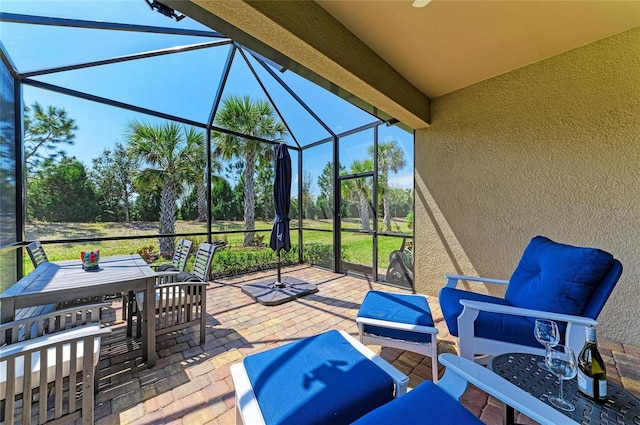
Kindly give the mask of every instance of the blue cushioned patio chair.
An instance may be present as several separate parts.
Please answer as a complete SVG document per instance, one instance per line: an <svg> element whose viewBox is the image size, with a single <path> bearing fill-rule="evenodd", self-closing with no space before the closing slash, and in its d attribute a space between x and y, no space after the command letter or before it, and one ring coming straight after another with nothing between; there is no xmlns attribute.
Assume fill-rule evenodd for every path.
<svg viewBox="0 0 640 425"><path fill-rule="evenodd" d="M544 318L556 321L560 329L562 343L579 352L584 343L586 325L597 325L596 320L622 273L622 264L609 253L595 248L579 247L557 243L543 236L536 236L528 244L517 267L508 281L456 275L446 275L447 285L440 290L439 299L444 318L451 334L458 337L460 356L470 359L482 355L492 356L509 352L522 352L544 355L544 348L534 337L535 318ZM459 281L480 282L507 285L504 298L471 292L455 288Z"/></svg>

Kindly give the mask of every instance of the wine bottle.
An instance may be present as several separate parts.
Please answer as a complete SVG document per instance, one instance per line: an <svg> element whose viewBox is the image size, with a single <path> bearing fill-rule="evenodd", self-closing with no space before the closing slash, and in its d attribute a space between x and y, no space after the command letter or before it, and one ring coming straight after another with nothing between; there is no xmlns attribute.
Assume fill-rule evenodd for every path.
<svg viewBox="0 0 640 425"><path fill-rule="evenodd" d="M588 326L586 329L586 342L578 357L578 387L581 392L590 398L597 401L603 401L607 399L607 389L606 368L603 359L599 352L596 341L596 331L594 326Z"/></svg>

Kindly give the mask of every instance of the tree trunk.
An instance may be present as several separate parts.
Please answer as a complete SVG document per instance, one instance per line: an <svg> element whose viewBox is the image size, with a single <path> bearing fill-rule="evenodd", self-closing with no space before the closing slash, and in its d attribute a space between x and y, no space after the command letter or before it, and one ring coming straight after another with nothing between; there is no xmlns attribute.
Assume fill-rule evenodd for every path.
<svg viewBox="0 0 640 425"><path fill-rule="evenodd" d="M383 221L388 232L392 231L391 226L390 202L390 197L388 193L388 191L386 191L383 198L383 202L384 214Z"/></svg>
<svg viewBox="0 0 640 425"><path fill-rule="evenodd" d="M370 231L369 222L370 217L369 212L369 206L367 196L363 194L360 194L360 214L362 226L363 231Z"/></svg>
<svg viewBox="0 0 640 425"><path fill-rule="evenodd" d="M254 211L255 207L254 194L255 191L254 186L255 158L255 154L251 152L248 152L246 157L245 170L245 187L244 210L244 222L245 230L255 230L255 215ZM255 245L254 232L249 233L244 233L243 246L251 246Z"/></svg>
<svg viewBox="0 0 640 425"><path fill-rule="evenodd" d="M129 223L130 221L130 205L129 198L130 200L130 195L125 185L124 196L125 220L125 222Z"/></svg>
<svg viewBox="0 0 640 425"><path fill-rule="evenodd" d="M207 193L205 183L206 182L202 181L197 183L197 195L198 217L199 222L205 222L207 219Z"/></svg>
<svg viewBox="0 0 640 425"><path fill-rule="evenodd" d="M161 234L175 234L175 220L177 212L177 205L176 201L177 193L177 183L172 179L167 181L166 181L161 193L160 218L160 228L159 230ZM165 254L171 252L175 246L175 238L171 237L161 237L159 241L160 245L160 253Z"/></svg>

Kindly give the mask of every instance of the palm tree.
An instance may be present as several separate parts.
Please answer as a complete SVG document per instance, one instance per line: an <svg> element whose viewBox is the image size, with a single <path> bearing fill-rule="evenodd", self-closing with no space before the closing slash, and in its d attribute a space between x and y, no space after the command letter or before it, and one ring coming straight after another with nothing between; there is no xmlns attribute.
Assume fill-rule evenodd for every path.
<svg viewBox="0 0 640 425"><path fill-rule="evenodd" d="M147 166L139 171L135 178L137 183L150 187L159 188L161 192L160 215L160 226L159 233L164 234L174 234L177 211L177 198L183 192L185 182L193 181L194 175L203 173L201 165L193 162L193 158L204 155L204 135L192 128L182 128L177 124L168 122L164 124L153 125L149 123L134 120L128 124L126 134L129 141L129 151L132 157ZM160 241L160 252L165 253L171 252L174 248L174 237L162 237Z"/></svg>
<svg viewBox="0 0 640 425"><path fill-rule="evenodd" d="M195 186L197 198L198 221L203 222L207 221L207 198L206 175L206 149L199 149L194 151L194 155L190 162L189 170L191 175L188 177L188 181L192 187ZM220 172L222 168L220 161L212 157L211 169L216 172Z"/></svg>
<svg viewBox="0 0 640 425"><path fill-rule="evenodd" d="M368 178L356 178L343 181L343 186L346 198L355 199L359 204L360 216L362 228L363 231L370 231L370 214L371 206L369 200L371 196L371 188L367 183L371 181L369 176ZM358 160L354 160L350 167L350 174L357 174L373 170L373 164L372 160L366 160L362 161Z"/></svg>
<svg viewBox="0 0 640 425"><path fill-rule="evenodd" d="M387 231L391 231L390 196L389 197L388 177L390 171L397 172L406 165L406 161L404 157L404 153L401 148L395 140L386 142L378 143L378 185L383 197L383 207L384 213L383 222ZM372 144L369 148L369 154L373 159L374 153L374 147Z"/></svg>
<svg viewBox="0 0 640 425"><path fill-rule="evenodd" d="M222 107L216 115L214 123L219 126L234 132L266 139L281 142L287 134L286 126L276 118L276 114L268 101L264 100L252 101L249 96L236 96L230 95L223 100ZM216 133L214 136L216 145L214 153L226 161L235 158L243 160L245 164L244 222L245 230L255 230L254 177L257 162L264 164L271 159L272 149L270 145L259 141L242 137L234 134ZM249 246L254 245L254 232L244 233L243 246Z"/></svg>

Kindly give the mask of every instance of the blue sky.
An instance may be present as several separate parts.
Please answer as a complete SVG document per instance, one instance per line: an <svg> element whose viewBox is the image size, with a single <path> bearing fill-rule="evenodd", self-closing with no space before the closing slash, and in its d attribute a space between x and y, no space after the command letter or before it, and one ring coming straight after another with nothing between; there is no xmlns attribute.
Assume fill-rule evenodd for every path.
<svg viewBox="0 0 640 425"><path fill-rule="evenodd" d="M41 81L201 122L207 121L229 49L229 46L212 48L34 77ZM208 37L180 36L3 23L0 27L2 41L17 68L22 72L109 58L171 47L215 41ZM127 123L134 119L157 123L161 119L24 85L25 104L30 105L35 101L64 108L77 123L76 144L65 149L68 154L76 157L88 166L106 148L117 142L126 143L124 133ZM112 1L83 0L69 1L56 0L24 1L1 0L0 7L1 12L191 29L209 29L188 18L176 22L150 9L144 0ZM374 121L375 118L287 70L278 75L337 133ZM304 145L330 136L251 56L251 63L271 95L274 102L300 143ZM254 99L266 97L247 65L237 54L223 94L248 94ZM390 182L395 187L412 187L413 150L412 135L396 127L381 126L380 141L395 139L402 146L409 164L396 175L391 175ZM354 159L365 159L374 133L370 131L350 137L340 147L341 162L348 167ZM315 180L331 157L329 145L313 149L303 157L304 175L310 175ZM287 143L294 145L293 139L289 136ZM295 168L297 164L296 155L292 155ZM318 189L314 183L312 189L317 195Z"/></svg>

